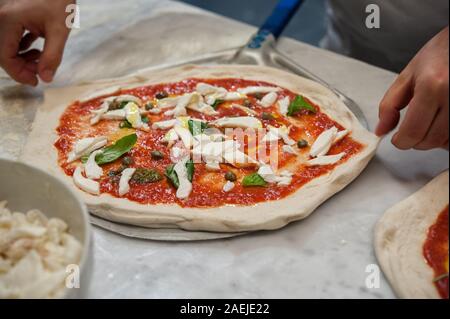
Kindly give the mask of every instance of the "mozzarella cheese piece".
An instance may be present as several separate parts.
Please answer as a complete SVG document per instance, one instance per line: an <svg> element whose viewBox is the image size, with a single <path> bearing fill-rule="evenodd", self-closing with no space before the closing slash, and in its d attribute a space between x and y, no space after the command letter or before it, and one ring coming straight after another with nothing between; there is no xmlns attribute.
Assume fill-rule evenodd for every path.
<svg viewBox="0 0 450 319"><path fill-rule="evenodd" d="M175 164L174 169L174 170L177 175L179 182L179 186L176 193L176 197L180 199L184 199L188 198L192 190L192 184L189 180L187 171L186 164L189 159L188 157L187 157Z"/></svg>
<svg viewBox="0 0 450 319"><path fill-rule="evenodd" d="M158 100L157 101L157 107L161 109L164 109L176 107L181 97L181 96L179 97L170 97Z"/></svg>
<svg viewBox="0 0 450 319"><path fill-rule="evenodd" d="M290 145L283 145L282 147L282 151L285 153L296 155L298 154L296 150Z"/></svg>
<svg viewBox="0 0 450 319"><path fill-rule="evenodd" d="M249 86L251 87L241 88L237 90L237 91L242 94L247 95L262 93L261 94L265 93L278 92L282 89L276 87L256 86L255 86Z"/></svg>
<svg viewBox="0 0 450 319"><path fill-rule="evenodd" d="M82 156L90 154L92 152L101 148L107 144L107 138L102 136L103 137L91 137L82 139L76 142L74 147L72 151L69 153L67 162L69 163L74 161L82 157Z"/></svg>
<svg viewBox="0 0 450 319"><path fill-rule="evenodd" d="M131 124L133 128L147 130L149 129L148 125L142 121L140 109L139 109L138 105L133 102L129 102L124 108L126 120Z"/></svg>
<svg viewBox="0 0 450 319"><path fill-rule="evenodd" d="M178 100L174 109L167 111L164 114L168 116L176 116L174 117L180 116L187 115L186 106L190 103L192 96L192 94L186 94L181 96L180 96Z"/></svg>
<svg viewBox="0 0 450 319"><path fill-rule="evenodd" d="M327 130L326 130L319 135L311 147L310 152L310 156L313 157L323 156L327 154L329 151L335 139L338 132L338 129L335 127L333 127Z"/></svg>
<svg viewBox="0 0 450 319"><path fill-rule="evenodd" d="M129 182L131 179L136 170L135 168L127 168L122 171L122 172L119 183L119 195L122 196L128 193L130 189Z"/></svg>
<svg viewBox="0 0 450 319"><path fill-rule="evenodd" d="M93 110L90 113L94 115L91 117L90 124L93 125L97 124L101 119L104 114L107 113L108 109L109 109L109 105L107 102L103 102L99 109Z"/></svg>
<svg viewBox="0 0 450 319"><path fill-rule="evenodd" d="M317 165L331 165L336 163L340 161L345 154L344 152L335 155L321 156L318 157L307 161L307 164L312 166Z"/></svg>
<svg viewBox="0 0 450 319"><path fill-rule="evenodd" d="M95 195L99 195L100 193L100 184L97 182L93 180L86 178L82 175L83 168L79 165L75 170L73 176L73 180L75 185L80 189L88 193Z"/></svg>
<svg viewBox="0 0 450 319"><path fill-rule="evenodd" d="M257 116L258 114L257 112L249 108L242 105L233 103L231 106L232 108L236 108L241 110L247 113L247 114Z"/></svg>
<svg viewBox="0 0 450 319"><path fill-rule="evenodd" d="M285 144L289 145L293 145L297 142L290 138L289 133L290 129L283 125L283 126L277 128L272 126L268 126L269 131L264 137L262 140L264 142L270 142L282 139Z"/></svg>
<svg viewBox="0 0 450 319"><path fill-rule="evenodd" d="M101 119L108 120L121 120L126 118L126 113L124 109L119 109L115 110L109 111L101 115Z"/></svg>
<svg viewBox="0 0 450 319"><path fill-rule="evenodd" d="M98 150L91 153L87 161L84 165L84 167L87 178L92 179L99 179L103 174L103 169L97 164L95 159L97 155L102 153L104 151L100 150Z"/></svg>
<svg viewBox="0 0 450 319"><path fill-rule="evenodd" d="M339 131L336 135L335 140L334 138L333 144L338 142L344 138L349 134L349 131L345 129L346 130Z"/></svg>
<svg viewBox="0 0 450 319"><path fill-rule="evenodd" d="M282 171L279 175L275 174L275 173L270 165L261 165L258 171L258 174L268 183L275 183L280 186L289 186L292 181L292 173L287 171Z"/></svg>
<svg viewBox="0 0 450 319"><path fill-rule="evenodd" d="M176 133L181 139L186 149L190 149L192 147L193 143L193 137L189 130L183 127L179 126L175 126L174 129L174 130Z"/></svg>
<svg viewBox="0 0 450 319"><path fill-rule="evenodd" d="M175 129L172 128L167 132L163 138L163 142L168 144L169 147L171 147L179 138L178 134L176 133Z"/></svg>
<svg viewBox="0 0 450 319"><path fill-rule="evenodd" d="M196 91L201 94L204 95L208 95L220 93L227 93L226 89L225 89L221 87L214 86L206 83L198 83L196 87Z"/></svg>
<svg viewBox="0 0 450 319"><path fill-rule="evenodd" d="M229 192L235 187L235 183L231 182L232 181L228 181L224 184L223 189L224 192Z"/></svg>
<svg viewBox="0 0 450 319"><path fill-rule="evenodd" d="M259 101L260 106L267 108L273 105L276 101L278 97L278 94L274 92L271 92L267 94Z"/></svg>
<svg viewBox="0 0 450 319"><path fill-rule="evenodd" d="M171 119L173 120L169 120L157 122L153 123L152 126L153 129L157 129L164 130L172 128L178 123L177 119Z"/></svg>
<svg viewBox="0 0 450 319"><path fill-rule="evenodd" d="M281 99L278 103L279 112L283 115L285 116L287 115L290 103L290 98L286 96L285 98Z"/></svg>
<svg viewBox="0 0 450 319"><path fill-rule="evenodd" d="M258 162L247 155L243 152L239 150L239 146L234 147L236 148L227 149L223 155L223 157L224 161L238 168L245 167L251 167L259 164Z"/></svg>
<svg viewBox="0 0 450 319"><path fill-rule="evenodd" d="M213 125L215 125L219 127L238 128L248 128L255 129L262 128L262 122L258 119L254 117L224 117L213 122Z"/></svg>

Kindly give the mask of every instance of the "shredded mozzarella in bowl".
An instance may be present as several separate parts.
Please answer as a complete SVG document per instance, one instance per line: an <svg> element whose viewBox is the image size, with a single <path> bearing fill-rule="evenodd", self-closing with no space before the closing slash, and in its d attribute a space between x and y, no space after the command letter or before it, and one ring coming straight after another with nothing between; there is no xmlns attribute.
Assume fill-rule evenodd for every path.
<svg viewBox="0 0 450 319"><path fill-rule="evenodd" d="M68 225L62 220L58 218L47 218L40 210L32 209L25 213L13 212L8 209L6 201L0 201L0 298L60 298L64 296L68 272L66 272L68 265L79 265L82 254L82 244L73 236L69 232Z"/></svg>

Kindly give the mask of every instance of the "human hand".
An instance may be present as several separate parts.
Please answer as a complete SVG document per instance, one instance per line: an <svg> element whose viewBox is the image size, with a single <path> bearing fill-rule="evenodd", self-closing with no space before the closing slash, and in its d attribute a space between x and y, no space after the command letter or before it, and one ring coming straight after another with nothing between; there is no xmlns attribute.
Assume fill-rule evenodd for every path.
<svg viewBox="0 0 450 319"><path fill-rule="evenodd" d="M56 71L61 62L66 40L70 31L65 22L67 15L65 11L68 5L77 2L74 0L0 0L0 66L17 82L34 86L38 84L38 75L44 82L51 82ZM46 38L43 50L29 49L33 42L40 37Z"/></svg>
<svg viewBox="0 0 450 319"><path fill-rule="evenodd" d="M398 148L404 150L413 148L419 150L427 150L435 148L448 148L449 144L449 31L447 27L426 44L398 77L384 97L380 105L378 126L375 133L379 136L385 135L396 127L400 118L400 111L408 105L408 110L398 130L392 139L392 143Z"/></svg>

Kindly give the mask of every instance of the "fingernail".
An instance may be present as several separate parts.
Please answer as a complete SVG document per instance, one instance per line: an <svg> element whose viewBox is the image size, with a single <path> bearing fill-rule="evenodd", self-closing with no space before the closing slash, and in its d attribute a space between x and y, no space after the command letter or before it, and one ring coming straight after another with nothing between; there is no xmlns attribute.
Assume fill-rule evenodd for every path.
<svg viewBox="0 0 450 319"><path fill-rule="evenodd" d="M45 81L46 82L51 82L53 79L54 73L53 71L49 69L44 69L46 70L42 71L41 75L41 79Z"/></svg>

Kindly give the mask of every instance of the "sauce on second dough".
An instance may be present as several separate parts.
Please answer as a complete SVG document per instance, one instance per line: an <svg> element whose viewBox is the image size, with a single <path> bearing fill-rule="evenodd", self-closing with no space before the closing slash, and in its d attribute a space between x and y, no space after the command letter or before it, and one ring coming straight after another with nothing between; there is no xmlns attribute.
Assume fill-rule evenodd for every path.
<svg viewBox="0 0 450 319"><path fill-rule="evenodd" d="M439 215L435 223L429 228L426 240L423 249L424 256L427 262L434 271L435 278L434 283L441 297L447 299L449 298L449 279L448 277L449 267L449 207L448 205Z"/></svg>

